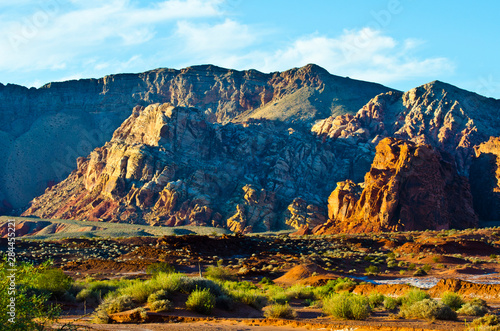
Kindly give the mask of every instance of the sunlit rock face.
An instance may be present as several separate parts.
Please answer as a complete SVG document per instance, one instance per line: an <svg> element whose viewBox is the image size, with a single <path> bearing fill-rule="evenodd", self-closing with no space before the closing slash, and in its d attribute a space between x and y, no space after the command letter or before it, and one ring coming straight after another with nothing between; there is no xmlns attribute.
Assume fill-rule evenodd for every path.
<svg viewBox="0 0 500 331"><path fill-rule="evenodd" d="M330 144L313 135L293 130L271 120L249 120L242 124L222 124L210 122L206 113L195 108L175 107L170 104L156 104L145 107L136 107L131 115L115 132L109 142L95 149L86 157L78 158L78 168L64 181L48 189L45 194L35 199L24 215L33 215L45 218L59 218L172 226L189 225L204 225L225 227L236 232L255 232L287 228L314 227L326 221L326 202L335 182L356 173L359 180L369 167L373 154L364 144L354 145L344 143ZM354 163L365 166L365 170L352 171Z"/></svg>
<svg viewBox="0 0 500 331"><path fill-rule="evenodd" d="M349 180L337 183L337 187L330 196L328 202L329 222L315 229L316 234L344 233L360 233L394 231L408 231L432 229L437 230L453 228L464 228L476 226L478 221L472 206L472 195L466 178L459 175L453 163L443 158L441 154L430 146L394 138L385 138L379 142L371 169L366 175L363 185L358 185Z"/></svg>

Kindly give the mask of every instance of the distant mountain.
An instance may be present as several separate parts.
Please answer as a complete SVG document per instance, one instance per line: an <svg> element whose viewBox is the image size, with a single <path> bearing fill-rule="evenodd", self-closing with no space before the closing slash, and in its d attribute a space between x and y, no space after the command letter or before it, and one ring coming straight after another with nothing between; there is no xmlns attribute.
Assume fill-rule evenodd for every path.
<svg viewBox="0 0 500 331"><path fill-rule="evenodd" d="M39 89L0 84L0 152L3 156L0 163L0 213L6 213L12 208L21 208L47 188L64 179L76 168L76 157L84 156L111 139L112 134L130 114L134 107L167 102L176 106L195 107L205 114L207 123L241 123L253 118L262 118L279 121L295 127L310 126L317 120L336 115L353 114L373 97L391 90L381 85L335 76L314 64L281 72L266 74L254 70L238 71L206 65L186 68L181 70L159 69L137 74L123 74L107 76L100 79L88 79L47 84Z"/></svg>

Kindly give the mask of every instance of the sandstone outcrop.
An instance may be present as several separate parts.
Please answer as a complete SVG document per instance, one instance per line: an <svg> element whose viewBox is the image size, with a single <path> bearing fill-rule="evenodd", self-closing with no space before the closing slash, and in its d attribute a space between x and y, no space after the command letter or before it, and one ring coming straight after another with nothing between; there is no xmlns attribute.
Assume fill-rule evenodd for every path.
<svg viewBox="0 0 500 331"><path fill-rule="evenodd" d="M50 83L38 89L11 85L0 85L0 155L0 201L5 200L15 208L23 207L34 197L43 193L50 183L63 181L76 167L76 158L82 157L111 139L112 134L130 114L135 105L145 106L156 103L171 103L177 106L196 107L206 114L207 121L220 123L243 122L251 118L265 118L292 123L308 125L319 119L338 114L353 113L374 96L390 89L381 85L334 76L318 66L311 65L286 71L267 74L253 70L239 71L204 65L177 70L171 69L159 69L137 74L124 74L112 75L99 79L86 79L63 82ZM8 208L1 211L8 213Z"/></svg>
<svg viewBox="0 0 500 331"><path fill-rule="evenodd" d="M337 184L337 187L330 196L328 202L329 221L316 229L316 234L335 233L359 233L389 231L407 231L433 229L465 228L477 226L477 219L472 206L472 198L467 180L458 174L454 164L431 146L393 138L385 138L380 141L376 149L376 154L370 171L366 174L364 183L360 186L348 180Z"/></svg>
<svg viewBox="0 0 500 331"><path fill-rule="evenodd" d="M480 219L486 221L500 221L500 137L491 137L488 141L475 147L475 157L472 162L470 173L470 178L471 188L474 200L474 206L478 213Z"/></svg>
<svg viewBox="0 0 500 331"><path fill-rule="evenodd" d="M33 200L31 206L23 215L32 215L44 218L57 218L172 226L187 225L204 225L226 227L236 232L265 231L290 227L313 227L325 221L327 196L333 189L332 184L347 177L361 180L373 157L371 150L362 143L356 145L340 142L333 144L323 143L315 136L290 129L275 121L250 119L241 125L229 123L224 125L210 122L206 113L195 108L175 107L169 104L155 104L147 107L135 107L133 113L115 132L111 141L91 152L89 156L77 160L78 168L64 181L48 189L45 194Z"/></svg>

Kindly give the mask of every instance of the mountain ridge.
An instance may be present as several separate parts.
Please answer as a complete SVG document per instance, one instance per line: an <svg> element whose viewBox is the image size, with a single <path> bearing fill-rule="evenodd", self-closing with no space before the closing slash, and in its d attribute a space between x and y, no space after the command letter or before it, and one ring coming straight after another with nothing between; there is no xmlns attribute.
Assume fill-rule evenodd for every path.
<svg viewBox="0 0 500 331"><path fill-rule="evenodd" d="M49 83L38 89L30 89L16 85L0 85L0 136L9 143L0 144L0 151L5 157L0 163L0 201L5 200L15 208L22 208L34 197L42 193L51 183L61 181L76 168L76 157L85 156L92 150L110 140L113 132L128 117L135 106L169 102L178 106L196 107L209 113L210 122L228 123L240 115L238 121L269 116L290 123L310 125L316 120L337 113L353 113L374 96L390 89L379 84L357 81L331 75L315 65L267 74L261 73L255 70L239 71L209 65L179 69L157 69L137 74L125 74L109 75L99 79L88 79ZM258 113L259 108L267 105L266 112ZM349 88L336 86L345 83Z"/></svg>

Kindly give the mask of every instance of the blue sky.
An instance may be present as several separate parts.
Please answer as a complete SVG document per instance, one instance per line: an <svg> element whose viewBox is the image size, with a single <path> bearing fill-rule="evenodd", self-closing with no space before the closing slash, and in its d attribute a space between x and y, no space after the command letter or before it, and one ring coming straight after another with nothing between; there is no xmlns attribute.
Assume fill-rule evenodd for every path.
<svg viewBox="0 0 500 331"><path fill-rule="evenodd" d="M110 74L126 72L141 72L160 67L177 68L208 63L235 69L255 69L265 72L281 71L315 62L333 74L382 83L393 88L404 90L438 79L487 96L500 98L500 70L497 64L500 53L500 24L497 16L500 11L500 2L491 0L481 2L413 0L320 0L307 2L292 0L182 0L155 1L113 0L104 1L89 0L19 0L0 2L0 82L39 87L47 82L92 77L97 78Z"/></svg>

